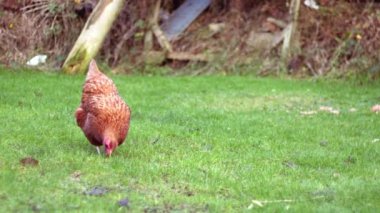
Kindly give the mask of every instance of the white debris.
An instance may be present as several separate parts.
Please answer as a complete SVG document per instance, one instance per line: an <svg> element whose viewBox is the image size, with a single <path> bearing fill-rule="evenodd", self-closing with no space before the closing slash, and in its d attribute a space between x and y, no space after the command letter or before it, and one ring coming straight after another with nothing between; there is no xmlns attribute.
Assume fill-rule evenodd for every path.
<svg viewBox="0 0 380 213"><path fill-rule="evenodd" d="M358 110L355 108L351 108L350 107L349 112L356 112Z"/></svg>
<svg viewBox="0 0 380 213"><path fill-rule="evenodd" d="M301 111L300 114L303 115L312 115L317 114L317 111Z"/></svg>
<svg viewBox="0 0 380 213"><path fill-rule="evenodd" d="M304 5L310 8L315 10L319 10L319 5L314 1L316 0L305 0L304 3Z"/></svg>
<svg viewBox="0 0 380 213"><path fill-rule="evenodd" d="M47 55L37 55L35 56L29 60L26 64L30 66L38 66L38 65L46 63L47 57Z"/></svg>
<svg viewBox="0 0 380 213"><path fill-rule="evenodd" d="M328 106L320 106L319 110L322 111L328 112L334 114L339 114L340 112L340 111Z"/></svg>
<svg viewBox="0 0 380 213"><path fill-rule="evenodd" d="M213 33L218 33L222 31L223 31L223 30L225 27L225 23L210 23L208 26L209 30Z"/></svg>

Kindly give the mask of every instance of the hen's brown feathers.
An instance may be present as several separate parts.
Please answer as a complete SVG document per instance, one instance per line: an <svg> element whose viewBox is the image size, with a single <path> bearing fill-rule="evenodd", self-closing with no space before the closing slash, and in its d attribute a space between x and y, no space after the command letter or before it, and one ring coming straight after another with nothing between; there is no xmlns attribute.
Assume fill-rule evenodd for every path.
<svg viewBox="0 0 380 213"><path fill-rule="evenodd" d="M114 142L118 145L122 144L128 132L130 120L130 110L128 106L119 95L117 89L112 80L99 71L94 60L90 65L89 69L83 89L81 104L76 113L76 118L78 126L82 129L85 135L93 145L101 146L106 138Z"/></svg>

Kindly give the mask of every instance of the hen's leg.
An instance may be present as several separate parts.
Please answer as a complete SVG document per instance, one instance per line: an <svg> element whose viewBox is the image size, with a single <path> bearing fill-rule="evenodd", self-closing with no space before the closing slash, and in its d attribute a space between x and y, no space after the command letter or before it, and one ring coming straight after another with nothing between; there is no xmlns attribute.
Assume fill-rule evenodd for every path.
<svg viewBox="0 0 380 213"><path fill-rule="evenodd" d="M98 146L95 146L98 154L100 155L100 150Z"/></svg>

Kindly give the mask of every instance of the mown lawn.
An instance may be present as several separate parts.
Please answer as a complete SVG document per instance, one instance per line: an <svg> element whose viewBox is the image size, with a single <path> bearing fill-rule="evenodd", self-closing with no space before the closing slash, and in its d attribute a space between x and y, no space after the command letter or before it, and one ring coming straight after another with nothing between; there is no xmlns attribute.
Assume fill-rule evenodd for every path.
<svg viewBox="0 0 380 213"><path fill-rule="evenodd" d="M265 79L249 77L166 77L113 76L121 94L132 108L132 117L130 133L125 143L108 159L101 155L89 144L74 121L74 112L79 103L84 76L70 76L32 72L1 70L0 78L0 212L22 212L27 211L60 212L71 211L90 212L94 211L171 212L242 212L257 211L280 212L285 210L303 212L374 212L380 210L380 114L371 113L370 106L380 102L380 84L360 85L352 83L297 80ZM39 161L37 165L19 162L27 156ZM340 112L318 110L322 107L332 107ZM124 200L124 207L118 203Z"/></svg>

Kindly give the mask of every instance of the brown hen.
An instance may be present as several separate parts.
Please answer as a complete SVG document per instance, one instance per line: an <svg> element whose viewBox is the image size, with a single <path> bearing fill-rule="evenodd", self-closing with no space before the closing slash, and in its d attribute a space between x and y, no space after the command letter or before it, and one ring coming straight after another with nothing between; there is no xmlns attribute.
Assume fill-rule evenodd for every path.
<svg viewBox="0 0 380 213"><path fill-rule="evenodd" d="M127 135L129 128L131 111L128 106L119 95L116 87L112 80L99 71L99 70L94 59L90 63L85 83L84 82L81 104L76 111L75 115L78 126L83 130L84 134L91 144L95 145L99 153L98 147L104 145L106 156L111 156L112 152L120 145L123 143Z"/></svg>

